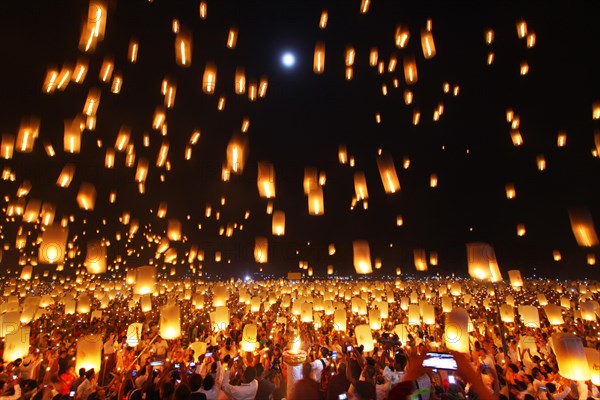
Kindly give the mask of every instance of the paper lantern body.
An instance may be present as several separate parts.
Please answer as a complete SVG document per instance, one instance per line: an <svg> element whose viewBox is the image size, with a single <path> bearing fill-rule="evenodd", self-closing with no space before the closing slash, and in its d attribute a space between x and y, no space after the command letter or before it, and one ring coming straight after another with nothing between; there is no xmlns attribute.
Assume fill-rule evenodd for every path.
<svg viewBox="0 0 600 400"><path fill-rule="evenodd" d="M254 324L246 324L243 329L243 332L241 344L241 350L248 352L252 352L258 347L257 336L257 326Z"/></svg>
<svg viewBox="0 0 600 400"><path fill-rule="evenodd" d="M42 264L59 264L64 262L66 251L66 246L68 234L68 230L58 225L49 225L42 234L42 240L39 247L38 258L38 262Z"/></svg>
<svg viewBox="0 0 600 400"><path fill-rule="evenodd" d="M536 307L528 305L518 306L519 315L520 313L523 323L527 326L533 328L540 328L539 313Z"/></svg>
<svg viewBox="0 0 600 400"><path fill-rule="evenodd" d="M593 385L600 386L600 351L593 348L585 347L584 349L588 363L589 368L591 373L591 380Z"/></svg>
<svg viewBox="0 0 600 400"><path fill-rule="evenodd" d="M153 266L144 266L136 268L136 277L134 289L134 294L138 294L142 295L154 293L155 291L156 268Z"/></svg>
<svg viewBox="0 0 600 400"><path fill-rule="evenodd" d="M592 378L592 376L586 356L582 340L578 337L572 334L564 333L554 333L551 338L551 342L552 348L555 354L561 376L570 379L578 381L584 381Z"/></svg>
<svg viewBox="0 0 600 400"><path fill-rule="evenodd" d="M435 320L435 311L433 305L429 304L424 304L422 308L422 316L423 322L424 324L433 325L436 323Z"/></svg>
<svg viewBox="0 0 600 400"><path fill-rule="evenodd" d="M418 305L411 304L408 308L408 323L412 325L420 325L421 321L420 314L420 309Z"/></svg>
<svg viewBox="0 0 600 400"><path fill-rule="evenodd" d="M83 335L77 339L76 362L76 371L83 367L86 371L94 368L96 372L100 371L101 365L101 357L103 346L102 335Z"/></svg>
<svg viewBox="0 0 600 400"><path fill-rule="evenodd" d="M471 277L478 280L495 282L500 281L502 278L500 274L498 265L493 247L486 243L467 243L467 250L468 272Z"/></svg>
<svg viewBox="0 0 600 400"><path fill-rule="evenodd" d="M3 355L3 359L7 362L13 362L18 358L22 358L26 356L29 352L30 336L30 327L28 326L18 327L13 333L6 334L5 338L5 342Z"/></svg>
<svg viewBox="0 0 600 400"><path fill-rule="evenodd" d="M229 326L230 320L229 314L229 310L227 306L217 306L215 311L210 313L211 324L213 331L218 331L225 330Z"/></svg>
<svg viewBox="0 0 600 400"><path fill-rule="evenodd" d="M126 341L128 345L128 346L135 347L138 345L139 341L142 336L143 324L138 322L129 325L127 330L126 337Z"/></svg>
<svg viewBox="0 0 600 400"><path fill-rule="evenodd" d="M469 354L469 336L468 332L469 316L467 311L463 308L455 308L445 315L445 325L444 338L447 349Z"/></svg>
<svg viewBox="0 0 600 400"><path fill-rule="evenodd" d="M523 286L523 282L520 271L518 270L509 270L508 273L511 285L512 286L516 288L518 287L522 287Z"/></svg>
<svg viewBox="0 0 600 400"><path fill-rule="evenodd" d="M371 329L369 325L364 324L356 326L355 331L356 340L358 345L364 345L363 352L370 352L374 350L374 341L372 336Z"/></svg>
<svg viewBox="0 0 600 400"><path fill-rule="evenodd" d="M381 318L380 311L377 309L370 309L368 313L368 317L370 328L373 330L377 330L381 329Z"/></svg>
<svg viewBox="0 0 600 400"><path fill-rule="evenodd" d="M564 321L562 315L562 311L561 307L558 306L553 304L549 304L545 306L544 305L544 310L548 319L549 323L552 325L560 325L564 323Z"/></svg>
<svg viewBox="0 0 600 400"><path fill-rule="evenodd" d="M335 330L345 332L346 330L346 318L347 320L346 310L342 308L340 308L335 310L334 317L334 328Z"/></svg>
<svg viewBox="0 0 600 400"><path fill-rule="evenodd" d="M177 338L181 336L180 309L178 305L168 305L160 308L160 334L162 338L168 340Z"/></svg>

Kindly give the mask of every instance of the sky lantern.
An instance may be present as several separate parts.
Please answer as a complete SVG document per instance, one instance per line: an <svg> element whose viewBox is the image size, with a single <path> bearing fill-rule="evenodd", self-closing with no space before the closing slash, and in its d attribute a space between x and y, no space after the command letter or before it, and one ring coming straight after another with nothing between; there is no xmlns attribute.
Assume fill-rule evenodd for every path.
<svg viewBox="0 0 600 400"><path fill-rule="evenodd" d="M114 61L109 57L108 57L104 59L100 69L99 78L99 80L106 83L110 80L114 71Z"/></svg>
<svg viewBox="0 0 600 400"><path fill-rule="evenodd" d="M257 185L260 197L269 199L270 198L274 198L276 193L275 190L275 173L273 164L271 162L263 161L258 161L258 168Z"/></svg>
<svg viewBox="0 0 600 400"><path fill-rule="evenodd" d="M374 345L375 345L372 334L370 326L365 324L355 326L355 335L358 346L363 346L363 352L369 352L374 350Z"/></svg>
<svg viewBox="0 0 600 400"><path fill-rule="evenodd" d="M426 29L421 30L421 42L423 53L425 59L429 59L433 58L436 54L435 44L433 39L433 35L431 31Z"/></svg>
<svg viewBox="0 0 600 400"><path fill-rule="evenodd" d="M592 376L586 356L582 340L576 335L568 333L556 333L551 336L550 342L557 361L561 376L571 380L582 381L589 380Z"/></svg>
<svg viewBox="0 0 600 400"><path fill-rule="evenodd" d="M5 337L3 359L8 362L12 362L19 358L22 358L28 355L30 342L30 326L18 326L14 332L7 333Z"/></svg>
<svg viewBox="0 0 600 400"><path fill-rule="evenodd" d="M215 308L215 311L211 312L210 315L211 325L214 332L219 332L219 331L227 329L230 323L229 308L226 306L219 306Z"/></svg>
<svg viewBox="0 0 600 400"><path fill-rule="evenodd" d="M370 329L375 330L380 330L382 325L380 311L377 309L371 309L369 310L368 311L368 318Z"/></svg>
<svg viewBox="0 0 600 400"><path fill-rule="evenodd" d="M335 330L344 332L346 331L346 327L347 317L345 308L339 308L335 310L334 315L334 323L333 327Z"/></svg>
<svg viewBox="0 0 600 400"><path fill-rule="evenodd" d="M136 275L135 285L133 291L134 294L142 295L150 293L154 293L155 289L156 271L156 266L142 266L135 269Z"/></svg>
<svg viewBox="0 0 600 400"><path fill-rule="evenodd" d="M233 174L241 174L243 171L247 157L248 149L248 136L234 133L228 144L226 157L227 161L227 167L231 172Z"/></svg>
<svg viewBox="0 0 600 400"><path fill-rule="evenodd" d="M135 322L128 325L126 336L126 342L128 346L133 347L137 346L142 337L143 328L143 324L139 322Z"/></svg>
<svg viewBox="0 0 600 400"><path fill-rule="evenodd" d="M403 25L400 25L396 27L395 36L395 43L397 47L402 49L406 47L410 38L410 32L407 26Z"/></svg>
<svg viewBox="0 0 600 400"><path fill-rule="evenodd" d="M369 274L373 272L371 262L370 250L368 241L364 240L354 240L353 243L353 251L354 265L356 273L361 274Z"/></svg>
<svg viewBox="0 0 600 400"><path fill-rule="evenodd" d="M581 315L582 320L589 321L596 321L596 313L597 303L596 303L592 301L587 301L583 302L580 302L579 307L580 307Z"/></svg>
<svg viewBox="0 0 600 400"><path fill-rule="evenodd" d="M383 153L377 157L377 163L381 179L386 193L392 194L400 190L400 184L393 161L391 155L387 153ZM358 200L358 194L357 197Z"/></svg>
<svg viewBox="0 0 600 400"><path fill-rule="evenodd" d="M544 311L547 317L550 324L553 325L562 325L564 322L562 315L562 311L561 307L558 306L553 304L548 304L544 306Z"/></svg>
<svg viewBox="0 0 600 400"><path fill-rule="evenodd" d="M75 170L75 165L71 164L66 164L63 168L57 180L56 185L65 188L69 186L74 176Z"/></svg>
<svg viewBox="0 0 600 400"><path fill-rule="evenodd" d="M430 304L424 304L423 307L422 313L422 317L423 323L429 325L433 325L436 323L435 318L435 313L434 306Z"/></svg>
<svg viewBox="0 0 600 400"><path fill-rule="evenodd" d="M102 358L103 342L102 335L92 335L83 335L77 338L77 347L75 361L75 367L77 371L81 368L87 370L95 369L93 371L99 372L101 368Z"/></svg>
<svg viewBox="0 0 600 400"><path fill-rule="evenodd" d="M41 242L39 246L38 258L38 262L42 264L58 264L63 263L65 258L68 233L68 228L63 228L59 225L51 225L46 227L46 228L42 234Z"/></svg>
<svg viewBox="0 0 600 400"><path fill-rule="evenodd" d="M160 334L162 338L167 340L176 339L181 336L180 309L179 305L167 305L160 308Z"/></svg>
<svg viewBox="0 0 600 400"><path fill-rule="evenodd" d="M245 324L243 330L242 335L241 346L241 350L247 352L252 352L258 348L259 344L257 338L257 324Z"/></svg>
<svg viewBox="0 0 600 400"><path fill-rule="evenodd" d="M32 152L35 141L39 134L40 124L40 120L36 117L27 117L22 119L17 136L15 147L15 151L23 153L28 153Z"/></svg>
<svg viewBox="0 0 600 400"><path fill-rule="evenodd" d="M285 212L280 210L277 210L273 212L272 221L272 234L276 236L283 236L285 233Z"/></svg>
<svg viewBox="0 0 600 400"><path fill-rule="evenodd" d="M65 119L64 124L64 134L63 138L64 146L64 151L68 153L75 154L79 153L81 145L82 123L82 118L79 116L72 119Z"/></svg>
<svg viewBox="0 0 600 400"><path fill-rule="evenodd" d="M15 144L15 139L14 135L6 133L2 134L2 140L0 146L0 157L1 157L7 160L12 158Z"/></svg>
<svg viewBox="0 0 600 400"><path fill-rule="evenodd" d="M508 272L509 278L511 285L514 288L518 288L523 286L523 281L521 276L521 272L518 270L509 270Z"/></svg>
<svg viewBox="0 0 600 400"><path fill-rule="evenodd" d="M313 70L315 74L321 74L324 72L325 62L325 42L317 42L315 46L314 55L313 66Z"/></svg>
<svg viewBox="0 0 600 400"><path fill-rule="evenodd" d="M205 94L213 94L215 90L216 84L217 74L217 70L216 65L212 62L207 62L204 72L202 80L202 89Z"/></svg>
<svg viewBox="0 0 600 400"><path fill-rule="evenodd" d="M468 328L469 316L467 311L463 308L455 308L445 314L444 339L447 350L453 350L467 354L469 353L469 339Z"/></svg>
<svg viewBox="0 0 600 400"><path fill-rule="evenodd" d="M516 191L514 185L515 184L510 183L505 185L506 197L508 199L514 199L516 196Z"/></svg>
<svg viewBox="0 0 600 400"><path fill-rule="evenodd" d="M427 259L425 250L420 248L418 248L413 250L413 252L414 264L417 271L426 271L428 267L427 263Z"/></svg>
<svg viewBox="0 0 600 400"><path fill-rule="evenodd" d="M405 81L407 85L411 85L416 83L418 79L416 60L413 55L408 55L404 57L404 71Z"/></svg>
<svg viewBox="0 0 600 400"><path fill-rule="evenodd" d="M308 211L309 215L324 215L324 206L323 191L321 186L317 186L312 188L308 195Z"/></svg>
<svg viewBox="0 0 600 400"><path fill-rule="evenodd" d="M181 233L182 226L181 222L179 220L175 219L169 219L168 222L167 234L168 238L172 241L180 241L182 237L182 231Z"/></svg>
<svg viewBox="0 0 600 400"><path fill-rule="evenodd" d="M354 174L354 180L355 196L358 201L368 199L368 194L366 178L364 172L360 171L356 171Z"/></svg>
<svg viewBox="0 0 600 400"><path fill-rule="evenodd" d="M573 233L579 246L584 247L592 247L598 245L599 241L595 229L593 220L590 211L585 208L571 208L569 211L569 217Z"/></svg>
<svg viewBox="0 0 600 400"><path fill-rule="evenodd" d="M320 17L319 22L319 28L321 29L325 29L327 25L328 19L328 12L327 10L323 10Z"/></svg>
<svg viewBox="0 0 600 400"><path fill-rule="evenodd" d="M597 385L595 386L600 386L600 351L590 347L584 347L584 351L588 362L589 369L591 374L591 378L592 384Z"/></svg>
<svg viewBox="0 0 600 400"><path fill-rule="evenodd" d="M177 66L178 65L182 67L187 67L191 66L192 58L192 36L190 32L184 30L180 30L176 35L175 42L175 52Z"/></svg>
<svg viewBox="0 0 600 400"><path fill-rule="evenodd" d="M242 67L238 67L236 68L235 77L235 93L239 95L245 94L246 90L246 80L245 69Z"/></svg>
<svg viewBox="0 0 600 400"><path fill-rule="evenodd" d="M235 27L231 27L229 30L228 34L227 43L227 48L231 49L235 49L237 43L238 33L238 29Z"/></svg>
<svg viewBox="0 0 600 400"><path fill-rule="evenodd" d="M480 243L474 242L472 243L467 243L467 258L469 275L473 278L483 281L499 282L502 278L493 247L486 243Z"/></svg>
<svg viewBox="0 0 600 400"><path fill-rule="evenodd" d="M528 305L522 305L518 307L518 311L521 317L523 324L526 326L534 328L539 328L540 326L538 309L534 306Z"/></svg>
<svg viewBox="0 0 600 400"><path fill-rule="evenodd" d="M371 6L371 1L369 0L361 0L360 9L360 13L362 14L366 14L369 10L370 4ZM365 351L367 351L366 349Z"/></svg>
<svg viewBox="0 0 600 400"><path fill-rule="evenodd" d="M82 182L80 186L79 191L77 195L77 202L80 208L87 211L93 211L95 205L96 195L96 190L94 185L90 183L86 182Z"/></svg>
<svg viewBox="0 0 600 400"><path fill-rule="evenodd" d="M86 267L88 274L102 274L106 272L107 268L107 247L102 245L101 241L91 241L87 243L86 258L84 262L84 266Z"/></svg>
<svg viewBox="0 0 600 400"><path fill-rule="evenodd" d="M30 264L29 266L25 266L23 267L21 272L20 279L25 280L25 281L30 280L32 276L33 268Z"/></svg>
<svg viewBox="0 0 600 400"><path fill-rule="evenodd" d="M316 168L312 167L305 167L304 171L303 186L304 190L304 194L308 195L312 189L318 186L318 172Z"/></svg>
<svg viewBox="0 0 600 400"><path fill-rule="evenodd" d="M452 298L444 295L441 298L442 311L445 313L449 312L451 311L453 307L452 302Z"/></svg>
<svg viewBox="0 0 600 400"><path fill-rule="evenodd" d="M260 236L255 238L254 257L256 263L268 263L268 238Z"/></svg>
<svg viewBox="0 0 600 400"><path fill-rule="evenodd" d="M40 213L41 207L41 201L36 199L30 199L27 204L24 210L23 217L23 221L27 223L32 223L36 222Z"/></svg>

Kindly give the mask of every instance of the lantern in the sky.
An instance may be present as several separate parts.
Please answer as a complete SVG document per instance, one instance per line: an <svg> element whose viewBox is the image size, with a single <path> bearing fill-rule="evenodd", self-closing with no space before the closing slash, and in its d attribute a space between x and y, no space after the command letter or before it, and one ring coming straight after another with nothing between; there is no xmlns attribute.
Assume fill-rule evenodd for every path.
<svg viewBox="0 0 600 400"><path fill-rule="evenodd" d="M518 307L518 311L521 316L524 325L529 327L536 328L540 328L539 313L536 307L529 305L522 305Z"/></svg>
<svg viewBox="0 0 600 400"><path fill-rule="evenodd" d="M136 276L135 285L133 290L134 294L144 295L145 294L154 293L155 289L156 271L156 267L152 266L141 266L136 269Z"/></svg>
<svg viewBox="0 0 600 400"><path fill-rule="evenodd" d="M407 85L411 85L416 83L418 79L417 68L416 61L414 57L408 55L404 57L404 70L405 80Z"/></svg>
<svg viewBox="0 0 600 400"><path fill-rule="evenodd" d="M210 317L212 329L216 332L227 329L229 325L230 321L229 312L229 308L226 306L218 306L214 311L210 313Z"/></svg>
<svg viewBox="0 0 600 400"><path fill-rule="evenodd" d="M556 358L561 376L571 380L582 381L589 380L592 376L586 356L582 340L577 335L566 333L556 333L551 336L550 342Z"/></svg>
<svg viewBox="0 0 600 400"><path fill-rule="evenodd" d="M364 172L360 171L356 171L354 175L354 180L355 196L358 201L368 199L368 193L366 179Z"/></svg>
<svg viewBox="0 0 600 400"><path fill-rule="evenodd" d="M433 58L436 54L435 44L433 38L432 31L424 29L421 32L421 42L423 53L425 59L429 59Z"/></svg>
<svg viewBox="0 0 600 400"><path fill-rule="evenodd" d="M323 191L321 186L317 186L312 188L308 194L308 209L309 215L324 215L324 208Z"/></svg>
<svg viewBox="0 0 600 400"><path fill-rule="evenodd" d="M467 243L467 258L469 275L473 278L484 281L498 282L502 279L501 275L493 247L486 243Z"/></svg>
<svg viewBox="0 0 600 400"><path fill-rule="evenodd" d="M343 308L339 308L335 310L334 317L334 328L335 330L345 332L346 330L346 323L347 319L346 310Z"/></svg>
<svg viewBox="0 0 600 400"><path fill-rule="evenodd" d="M253 352L257 348L259 344L257 340L257 328L256 324L245 324L243 330L241 344L241 350L248 352Z"/></svg>
<svg viewBox="0 0 600 400"><path fill-rule="evenodd" d="M137 346L142 336L143 324L139 322L134 322L136 323L131 323L128 327L126 335L126 341L128 346L133 347Z"/></svg>
<svg viewBox="0 0 600 400"><path fill-rule="evenodd" d="M243 171L247 157L248 147L248 136L239 134L234 134L228 144L227 149L227 167L229 171L233 174L241 174Z"/></svg>
<svg viewBox="0 0 600 400"><path fill-rule="evenodd" d="M315 46L314 55L313 65L313 69L314 73L318 74L322 74L324 72L325 62L325 42L317 42Z"/></svg>
<svg viewBox="0 0 600 400"><path fill-rule="evenodd" d="M446 314L445 318L444 339L448 350L453 350L468 354L469 352L469 339L468 328L469 316L467 311L463 308L455 308Z"/></svg>
<svg viewBox="0 0 600 400"><path fill-rule="evenodd" d="M68 234L68 228L63 228L59 225L51 225L46 228L42 234L42 239L39 247L38 256L38 262L44 264L58 264L63 263L66 253L66 246Z"/></svg>
<svg viewBox="0 0 600 400"><path fill-rule="evenodd" d="M275 197L275 173L273 164L269 162L265 161L258 161L258 168L257 185L260 197L269 199Z"/></svg>
<svg viewBox="0 0 600 400"><path fill-rule="evenodd" d="M523 286L523 282L520 271L518 270L510 270L508 271L509 279L511 284L514 288L518 288Z"/></svg>
<svg viewBox="0 0 600 400"><path fill-rule="evenodd" d="M272 219L272 234L276 236L283 236L285 233L285 212L280 210L277 210L273 212Z"/></svg>
<svg viewBox="0 0 600 400"><path fill-rule="evenodd" d="M23 153L28 153L32 152L35 140L39 136L40 120L36 117L28 117L22 119L19 129L15 145L15 151Z"/></svg>
<svg viewBox="0 0 600 400"><path fill-rule="evenodd" d="M94 185L86 182L82 182L80 186L79 191L77 195L77 202L80 208L87 211L91 211L94 209L96 197L96 190Z"/></svg>
<svg viewBox="0 0 600 400"><path fill-rule="evenodd" d="M268 239L265 237L256 237L255 242L254 254L255 262L260 263L268 263Z"/></svg>
<svg viewBox="0 0 600 400"><path fill-rule="evenodd" d="M160 334L162 338L167 340L179 338L181 334L180 309L178 305L167 305L160 308Z"/></svg>
<svg viewBox="0 0 600 400"><path fill-rule="evenodd" d="M426 253L424 249L416 248L418 249L414 249L413 253L414 259L414 264L417 271L426 271L428 267Z"/></svg>
<svg viewBox="0 0 600 400"><path fill-rule="evenodd" d="M363 345L363 352L369 352L374 350L374 342L370 326L365 324L355 326L355 335L357 342L359 346Z"/></svg>
<svg viewBox="0 0 600 400"><path fill-rule="evenodd" d="M97 372L100 371L101 366L103 345L102 335L96 335L92 334L90 335L82 335L77 340L76 363L75 367L78 371L81 367L87 371L93 369Z"/></svg>
<svg viewBox="0 0 600 400"><path fill-rule="evenodd" d="M19 358L23 358L28 355L30 342L30 326L20 326L13 332L7 333L5 337L3 356L3 359L7 362L12 362Z"/></svg>
<svg viewBox="0 0 600 400"><path fill-rule="evenodd" d="M87 245L86 258L84 264L89 274L101 274L106 272L107 264L107 248L99 241L90 241Z"/></svg>
<svg viewBox="0 0 600 400"><path fill-rule="evenodd" d="M562 325L564 322L562 315L562 311L561 307L558 306L553 304L546 304L548 305L544 306L544 311L550 324L553 325Z"/></svg>
<svg viewBox="0 0 600 400"><path fill-rule="evenodd" d="M592 247L599 244L598 237L595 231L594 224L590 211L584 208L573 208L569 210L569 217L573 233L579 246L586 247Z"/></svg>
<svg viewBox="0 0 600 400"><path fill-rule="evenodd" d="M393 161L391 155L387 153L384 153L377 157L377 163L381 179L386 193L392 194L400 190L400 184Z"/></svg>
<svg viewBox="0 0 600 400"><path fill-rule="evenodd" d="M176 36L175 43L175 49L176 61L177 65L184 67L190 67L192 60L192 36L190 32L180 30Z"/></svg>
<svg viewBox="0 0 600 400"><path fill-rule="evenodd" d="M592 384L597 385L595 386L600 386L600 351L590 347L585 347L584 350L588 363L589 369L591 373L591 378Z"/></svg>
<svg viewBox="0 0 600 400"><path fill-rule="evenodd" d="M354 265L355 269L358 274L368 274L372 273L371 261L369 243L364 240L354 240L353 243L353 251Z"/></svg>

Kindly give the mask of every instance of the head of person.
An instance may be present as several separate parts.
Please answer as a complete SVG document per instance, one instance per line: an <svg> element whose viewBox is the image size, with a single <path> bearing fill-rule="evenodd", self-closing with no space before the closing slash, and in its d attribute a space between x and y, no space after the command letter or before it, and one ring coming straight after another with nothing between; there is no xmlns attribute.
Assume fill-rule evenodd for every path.
<svg viewBox="0 0 600 400"><path fill-rule="evenodd" d="M309 362L305 362L302 366L302 374L303 378L307 379L311 377L310 376L312 370L312 366Z"/></svg>
<svg viewBox="0 0 600 400"><path fill-rule="evenodd" d="M202 386L202 378L200 374L195 373L191 375L190 375L188 379L188 382L190 386L191 391L194 392L198 391Z"/></svg>
<svg viewBox="0 0 600 400"><path fill-rule="evenodd" d="M212 375L208 374L209 375L206 375L202 382L202 386L204 390L208 391L212 389L215 383L215 380Z"/></svg>
<svg viewBox="0 0 600 400"><path fill-rule="evenodd" d="M248 366L244 371L243 375L243 379L245 383L249 383L253 381L256 377L257 375L256 370L254 366Z"/></svg>

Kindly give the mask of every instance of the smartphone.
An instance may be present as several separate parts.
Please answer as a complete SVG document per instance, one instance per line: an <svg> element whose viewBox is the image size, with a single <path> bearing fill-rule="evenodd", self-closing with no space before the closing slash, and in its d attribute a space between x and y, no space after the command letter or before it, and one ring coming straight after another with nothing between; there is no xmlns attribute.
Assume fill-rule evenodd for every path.
<svg viewBox="0 0 600 400"><path fill-rule="evenodd" d="M338 395L338 400L346 400L348 398L346 393L343 393Z"/></svg>
<svg viewBox="0 0 600 400"><path fill-rule="evenodd" d="M453 356L449 353L437 352L427 352L424 360L423 361L422 366L428 368L446 370L457 370L457 365L456 361Z"/></svg>
<svg viewBox="0 0 600 400"><path fill-rule="evenodd" d="M195 362L191 362L189 365L190 368L193 368L197 365L196 364Z"/></svg>
<svg viewBox="0 0 600 400"><path fill-rule="evenodd" d="M205 352L205 357L212 357L213 355L213 353L211 352L207 352L206 354Z"/></svg>
<svg viewBox="0 0 600 400"><path fill-rule="evenodd" d="M332 351L331 359L332 358L334 360L338 359L337 358L337 353L336 351Z"/></svg>
<svg viewBox="0 0 600 400"><path fill-rule="evenodd" d="M175 363L174 366L177 370L178 369L180 368L180 363Z"/></svg>
<svg viewBox="0 0 600 400"><path fill-rule="evenodd" d="M448 375L448 383L451 384L456 384L456 380L454 375Z"/></svg>
<svg viewBox="0 0 600 400"><path fill-rule="evenodd" d="M136 377L137 373L137 370L133 369L131 372L132 377Z"/></svg>
<svg viewBox="0 0 600 400"><path fill-rule="evenodd" d="M544 386L539 386L538 389L538 391L545 392L547 391L547 388Z"/></svg>
<svg viewBox="0 0 600 400"><path fill-rule="evenodd" d="M72 399L75 395L77 393L74 391L70 391L69 395Z"/></svg>
<svg viewBox="0 0 600 400"><path fill-rule="evenodd" d="M150 365L153 366L163 366L164 364L164 362L162 361L154 361L150 362Z"/></svg>
<svg viewBox="0 0 600 400"><path fill-rule="evenodd" d="M346 349L347 353L351 353L353 350L353 346L349 345L346 347Z"/></svg>
<svg viewBox="0 0 600 400"><path fill-rule="evenodd" d="M234 361L236 361L240 359L240 356L236 356L234 359Z"/></svg>
<svg viewBox="0 0 600 400"><path fill-rule="evenodd" d="M18 378L18 376L16 375L14 375L12 376L13 380L19 379Z"/></svg>

